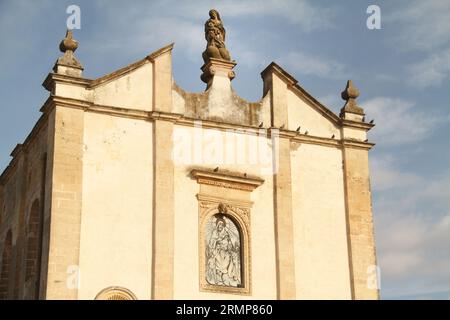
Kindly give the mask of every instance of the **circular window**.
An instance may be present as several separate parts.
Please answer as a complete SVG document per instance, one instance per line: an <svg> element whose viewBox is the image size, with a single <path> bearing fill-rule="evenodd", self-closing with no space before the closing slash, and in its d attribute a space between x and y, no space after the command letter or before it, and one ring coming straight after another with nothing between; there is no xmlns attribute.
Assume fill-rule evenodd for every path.
<svg viewBox="0 0 450 320"><path fill-rule="evenodd" d="M95 298L95 300L137 300L137 298L131 291L127 289L122 287L118 287L114 286L115 287L109 287L102 290Z"/></svg>

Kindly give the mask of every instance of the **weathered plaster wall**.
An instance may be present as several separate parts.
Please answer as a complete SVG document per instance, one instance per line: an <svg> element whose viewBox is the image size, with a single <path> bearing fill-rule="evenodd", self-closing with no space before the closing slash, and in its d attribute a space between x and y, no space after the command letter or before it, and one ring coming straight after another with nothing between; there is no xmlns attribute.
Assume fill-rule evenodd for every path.
<svg viewBox="0 0 450 320"><path fill-rule="evenodd" d="M242 162L238 164L223 164L215 162L213 158L199 160L185 163L181 160L175 163L174 195L175 213L175 223L174 234L175 238L174 263L174 299L244 299L248 298L259 299L276 299L276 276L273 204L273 188L272 175L269 169L272 164L269 152L269 162L262 167ZM192 168L214 169L217 165L222 170L245 173L249 175L258 176L265 180L263 184L254 190L251 195L251 199L254 203L251 212L251 272L252 292L250 296L238 296L231 294L200 292L199 287L199 253L199 224L199 208L196 196L199 192L200 188L196 180L192 179L189 174ZM176 126L174 132L181 130L184 136L190 136L198 141L204 141L205 147L213 136L226 141L225 135L223 131ZM234 133L230 136L236 140L247 139L246 135ZM230 189L223 189L224 195L231 193ZM210 154L211 149L205 148L205 155ZM264 146L268 148L267 143L263 142ZM231 147L231 143L225 145Z"/></svg>
<svg viewBox="0 0 450 320"><path fill-rule="evenodd" d="M110 286L122 286L130 290L140 299L150 299L151 285L152 246L153 160L152 123L147 121L124 118L87 112L85 116L84 150L83 161L83 198L80 255L80 278L79 299L92 299L103 289Z"/></svg>
<svg viewBox="0 0 450 320"><path fill-rule="evenodd" d="M266 126L270 126L270 110L266 107L269 97L267 96L256 102L250 102L239 97L232 88L229 79L224 79L220 78L206 91L202 93L191 93L183 90L174 83L172 92L173 106L173 112L182 114L186 117L207 120L211 120L228 123L233 123L251 126L256 126L265 120Z"/></svg>
<svg viewBox="0 0 450 320"><path fill-rule="evenodd" d="M94 92L93 90L89 90L82 86L78 86L70 84L58 83L55 87L54 94L61 97L65 97L73 99L82 100L84 101L93 102L93 96Z"/></svg>
<svg viewBox="0 0 450 320"><path fill-rule="evenodd" d="M297 299L351 299L349 263L348 259L346 221L342 159L342 153L340 149L302 144L292 151L291 161L292 179L292 195L294 230L296 285Z"/></svg>
<svg viewBox="0 0 450 320"><path fill-rule="evenodd" d="M301 134L308 130L309 134L315 136L330 138L335 134L335 139L340 139L341 134L340 129L337 125L316 110L302 98L291 90L287 90L288 127L289 130L295 130L301 125Z"/></svg>
<svg viewBox="0 0 450 320"><path fill-rule="evenodd" d="M344 127L343 129L342 127L342 135L347 138L355 140L362 141L366 140L367 136L367 132L365 130L361 129Z"/></svg>
<svg viewBox="0 0 450 320"><path fill-rule="evenodd" d="M148 111L152 110L153 84L153 76L152 63L148 62L136 69L112 81L101 84L93 88L93 102L100 105L105 105L117 107Z"/></svg>

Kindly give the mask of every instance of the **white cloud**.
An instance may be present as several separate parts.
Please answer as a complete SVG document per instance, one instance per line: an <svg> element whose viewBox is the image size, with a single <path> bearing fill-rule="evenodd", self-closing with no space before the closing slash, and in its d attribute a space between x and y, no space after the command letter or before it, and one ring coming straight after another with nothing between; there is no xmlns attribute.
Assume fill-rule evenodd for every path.
<svg viewBox="0 0 450 320"><path fill-rule="evenodd" d="M336 10L330 7L317 7L312 1L300 0L266 0L263 4L258 0L248 0L244 1L238 0L231 0L220 2L211 3L211 1L203 1L175 3L173 12L179 16L200 19L204 19L211 8L215 7L218 11L223 13L223 19L230 18L263 17L279 17L291 24L299 26L302 30L308 32L318 29L331 28L334 24L334 19L336 15Z"/></svg>
<svg viewBox="0 0 450 320"><path fill-rule="evenodd" d="M423 88L441 85L443 81L449 77L450 69L450 49L436 53L430 55L424 60L420 62L410 65L407 70L409 74L408 81L411 85L421 88Z"/></svg>
<svg viewBox="0 0 450 320"><path fill-rule="evenodd" d="M344 64L338 62L333 60L333 59L321 56L309 54L302 52L292 52L283 57L278 59L281 63L286 65L292 70L300 74L317 76L321 78L336 79L342 79L346 78L351 77L349 72Z"/></svg>
<svg viewBox="0 0 450 320"><path fill-rule="evenodd" d="M202 36L203 32L203 26L190 21L172 17L161 17L157 16L149 17L142 17L143 12L137 12L132 10L122 15L121 19L134 22L125 27L117 25L117 16L114 11L109 13L106 18L106 27L100 30L105 32L94 33L89 43L83 43L84 51L90 51L89 54L94 54L103 55L114 50L119 50L122 55L127 54L134 55L148 53L149 48L155 50L174 41L176 46L190 60L201 58L201 53L204 48L205 42ZM109 37L104 33L113 33L115 37Z"/></svg>
<svg viewBox="0 0 450 320"><path fill-rule="evenodd" d="M401 188L413 185L418 185L421 181L420 177L414 173L402 171L395 167L395 160L392 155L384 155L382 156L372 156L370 160L371 174L371 182L372 190L377 191L384 191L397 188Z"/></svg>
<svg viewBox="0 0 450 320"><path fill-rule="evenodd" d="M445 291L450 290L450 253L449 249L450 237L450 213L434 219L426 213L420 215L402 212L386 212L377 218L377 226L383 226L376 229L378 260L381 270L382 288L384 283L389 283L391 288L395 284L396 289L390 288L386 291L390 295L399 295L414 292Z"/></svg>
<svg viewBox="0 0 450 320"><path fill-rule="evenodd" d="M382 291L385 296L391 297L418 294L428 294L450 290L450 211L450 171L442 172L438 178L418 175L414 172L409 171L392 155L385 155L371 158L372 181L375 191L374 208L375 233L377 245L378 260L381 270Z"/></svg>
<svg viewBox="0 0 450 320"><path fill-rule="evenodd" d="M404 50L420 50L426 52L435 51L436 49L444 47L450 44L450 10L450 2L437 0L431 1L423 1L417 0L413 1L399 3L396 7L388 11L385 17L385 21L389 24L390 28L395 34L392 40L397 49Z"/></svg>
<svg viewBox="0 0 450 320"><path fill-rule="evenodd" d="M204 0L194 2L188 1L140 2L139 10L119 2L110 5L110 1L99 1L96 5L101 9L106 25L103 29L114 35L114 38L99 32L91 40L91 44L85 42L85 48L92 48L90 54L96 53L100 55L116 50L126 51L130 54L137 55L150 45L156 49L170 42L175 42L177 50L185 55L189 60L198 62L205 47L205 40L203 36L203 23L208 17L208 11L213 7L219 10L222 15L227 33L227 45L233 58L243 65L250 66L264 67L266 60L262 51L267 42L278 36L269 30L259 33L252 30L232 30L232 24L227 23L227 19L236 19L240 20L257 19L259 25L254 27L259 29L265 26L260 18L264 17L268 19L276 17L283 19L290 24L298 26L298 30L308 32L318 29L332 27L335 14L335 10L331 8L320 8L310 1L302 0L270 0L261 5L260 1L254 0L244 1L232 0L224 2L213 2ZM332 63L321 63L319 59L315 59L311 68L306 70L307 73L316 72L320 75L329 75L341 67L337 64ZM169 12L163 17L157 16L159 10ZM125 26L116 22L119 20L131 22Z"/></svg>
<svg viewBox="0 0 450 320"><path fill-rule="evenodd" d="M37 2L32 2L23 0L11 1L0 1L0 37L2 44L0 64L0 68L3 72L9 68L13 68L18 56L22 57L32 48L40 48L42 44L39 38L28 36L28 29L31 23L38 24L42 22L45 18L42 13L50 10L54 4L51 0L44 0ZM35 50L38 57L40 50ZM18 20L25 22L23 23L17 23Z"/></svg>
<svg viewBox="0 0 450 320"><path fill-rule="evenodd" d="M426 55L421 60L412 63L406 68L407 76L407 83L412 86L419 88L424 88L434 86L438 87L449 77L450 69L450 18L450 1L421 1L417 0L404 4L398 5L386 14L386 21L392 31L390 38L391 45L397 50L407 52L420 52Z"/></svg>
<svg viewBox="0 0 450 320"><path fill-rule="evenodd" d="M398 98L378 97L361 103L365 111L368 119L374 119L378 125L371 132L374 141L384 146L389 146L401 144L410 143L421 141L429 137L432 133L435 126L449 121L448 117L439 117L420 111L415 110L415 104L414 102Z"/></svg>

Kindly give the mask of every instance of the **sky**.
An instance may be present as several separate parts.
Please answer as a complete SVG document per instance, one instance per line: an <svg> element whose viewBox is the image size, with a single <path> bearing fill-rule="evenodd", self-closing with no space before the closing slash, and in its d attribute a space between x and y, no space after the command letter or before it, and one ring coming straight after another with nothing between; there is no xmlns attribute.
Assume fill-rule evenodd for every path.
<svg viewBox="0 0 450 320"><path fill-rule="evenodd" d="M371 182L377 255L381 278L381 298L386 299L450 299L450 105L450 0L425 1L409 0L383 1L232 0L214 1L130 1L0 0L0 172L6 167L10 160L9 154L17 143L22 143L41 114L39 110L49 94L41 85L60 54L58 46L65 33L68 6L74 4L81 8L81 29L73 32L80 45L75 55L84 65L84 77L94 79L138 60L165 45L175 42L173 53L173 70L175 81L185 90L199 92L204 91L204 83L200 82L201 53L205 47L203 25L211 8L218 9L227 32L227 47L237 64L233 88L242 97L252 101L260 100L263 91L260 73L270 62L275 61L296 78L301 86L336 113L344 104L339 95L349 78L361 92L358 102L364 109L368 120L375 119L376 127L370 131L369 138L377 144L370 152ZM378 5L381 13L381 29L368 30L366 21L370 15L366 11L369 5Z"/></svg>

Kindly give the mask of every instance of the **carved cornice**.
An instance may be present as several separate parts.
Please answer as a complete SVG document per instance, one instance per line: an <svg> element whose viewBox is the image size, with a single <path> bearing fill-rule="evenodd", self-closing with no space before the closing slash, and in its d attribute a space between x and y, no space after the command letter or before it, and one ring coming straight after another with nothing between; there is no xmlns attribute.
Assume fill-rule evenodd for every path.
<svg viewBox="0 0 450 320"><path fill-rule="evenodd" d="M358 141L359 140L355 140L345 139L347 140L343 140L342 145L345 148L352 148L368 150L369 150L376 145L374 143Z"/></svg>
<svg viewBox="0 0 450 320"><path fill-rule="evenodd" d="M89 112L101 113L111 115L146 120L150 119L150 112L135 109L123 108L95 104L88 101L69 98L51 95L44 104L40 111L46 114L56 106L79 109Z"/></svg>
<svg viewBox="0 0 450 320"><path fill-rule="evenodd" d="M341 119L340 123L342 127L349 127L361 129L368 131L376 125L374 124L364 122L356 121L345 119Z"/></svg>
<svg viewBox="0 0 450 320"><path fill-rule="evenodd" d="M311 144L332 147L340 148L345 147L349 148L350 147L361 148L369 150L376 144L372 143L363 141L348 139L337 139L327 138L309 135L301 134L295 131L282 130L275 128L269 128L269 137L274 135L283 138L289 139L293 142Z"/></svg>
<svg viewBox="0 0 450 320"><path fill-rule="evenodd" d="M55 88L54 87L55 83L59 83L68 84L76 86L80 86L84 88L89 88L93 80L73 76L55 73L49 73L46 78L42 84L42 85L46 90L51 91Z"/></svg>
<svg viewBox="0 0 450 320"><path fill-rule="evenodd" d="M302 134L298 134L296 135L291 137L291 141L301 143L320 145L330 147L334 147L338 148L341 147L341 140L313 136Z"/></svg>
<svg viewBox="0 0 450 320"><path fill-rule="evenodd" d="M222 172L206 171L197 169L193 169L190 173L192 177L196 179L199 184L213 185L218 187L235 189L239 190L252 191L259 186L263 184L264 180L260 178L256 177L245 177L241 174L225 172L223 174Z"/></svg>
<svg viewBox="0 0 450 320"><path fill-rule="evenodd" d="M95 104L91 102L51 95L44 104L40 111L47 114L55 105L67 107L82 109L88 112L93 112L144 120L148 121L157 120L169 121L180 125L191 126L196 126L201 123L202 128L209 128L221 130L240 130L245 133L257 135L263 133L269 138L275 135L281 138L285 138L295 142L327 146L332 147L342 147L346 140L334 139L302 134L290 130L274 128L261 128L254 126L226 123L210 120L203 120L186 117L181 114L161 112L159 111L146 111ZM341 119L344 127L361 128L373 128L373 124ZM375 144L360 141L356 143L358 147L364 146L365 149L371 149ZM345 146L355 146L355 141L347 140L351 142Z"/></svg>
<svg viewBox="0 0 450 320"><path fill-rule="evenodd" d="M176 124L187 126L196 126L201 123L202 128L208 128L220 130L240 130L248 134L258 135L262 133L269 138L273 135L278 135L279 137L289 139L294 142L342 148L359 148L369 150L376 144L367 142L352 140L341 140L301 134L295 131L275 128L260 128L256 126L229 123L185 117L183 114L167 113L156 111L145 111L134 109L95 104L88 101L50 95L40 110L43 114L39 119L23 143L23 147L27 148L30 142L36 135L45 122L50 111L56 106L81 109L87 112L93 112L148 121L152 121L156 119L161 120L170 121ZM58 81L85 86L89 85L90 80L57 74L50 74L44 84L54 81ZM340 126L368 130L375 126L374 124L343 119L340 119ZM13 159L0 176L0 183L3 183L11 171L15 159L20 152L12 152Z"/></svg>
<svg viewBox="0 0 450 320"><path fill-rule="evenodd" d="M252 207L253 203L252 201L246 201L241 199L237 199L220 197L209 195L199 193L197 196L200 206L202 206L206 208L212 206L214 206L220 203L224 203L228 206L233 207L245 208L249 209Z"/></svg>

